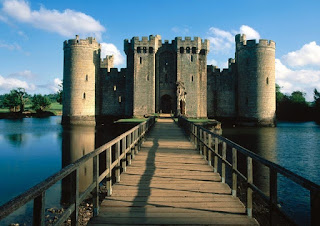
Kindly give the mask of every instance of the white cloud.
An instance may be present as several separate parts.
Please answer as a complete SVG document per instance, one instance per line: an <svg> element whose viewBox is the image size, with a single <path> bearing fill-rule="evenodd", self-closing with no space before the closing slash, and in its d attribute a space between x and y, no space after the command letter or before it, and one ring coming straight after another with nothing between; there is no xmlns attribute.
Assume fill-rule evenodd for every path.
<svg viewBox="0 0 320 226"><path fill-rule="evenodd" d="M6 78L0 75L0 91L3 92L7 92L11 90L19 87L23 88L27 91L34 91L36 88L37 87L33 84L29 84L25 81L20 80L15 78Z"/></svg>
<svg viewBox="0 0 320 226"><path fill-rule="evenodd" d="M105 58L106 55L114 55L114 64L115 66L123 64L125 62L125 58L124 57L117 48L116 46L110 43L101 43L101 58Z"/></svg>
<svg viewBox="0 0 320 226"><path fill-rule="evenodd" d="M311 66L313 66L320 67L320 46L314 41L307 44L303 45L304 46L300 49L296 51L290 52L282 57L283 61L292 67Z"/></svg>
<svg viewBox="0 0 320 226"><path fill-rule="evenodd" d="M301 69L293 70L289 68L285 65L282 63L280 59L276 59L276 82L280 85L282 93L286 93L290 94L294 91L302 91L306 93L306 98L309 102L313 100L313 92L314 88L320 89L320 70Z"/></svg>
<svg viewBox="0 0 320 226"><path fill-rule="evenodd" d="M34 74L29 70L23 70L25 71L16 72L8 75L8 77L18 78L25 79L33 79L37 76Z"/></svg>
<svg viewBox="0 0 320 226"><path fill-rule="evenodd" d="M212 60L208 60L207 63L208 65L212 65L217 66L218 64L218 62L214 59L210 59Z"/></svg>
<svg viewBox="0 0 320 226"><path fill-rule="evenodd" d="M47 9L42 5L39 10L31 10L29 3L24 0L4 0L2 11L8 16L20 22L30 24L34 27L52 32L55 32L63 36L69 37L73 37L76 33L85 36L91 35L95 36L99 39L101 39L101 35L106 29L96 20L90 16L83 13L68 9L61 12L57 10L51 10Z"/></svg>
<svg viewBox="0 0 320 226"><path fill-rule="evenodd" d="M213 52L224 52L230 55L231 49L234 49L235 42L234 37L237 34L246 34L246 36L248 40L253 39L259 39L260 35L257 31L250 27L246 25L242 25L239 29L238 31L233 30L231 31L227 31L214 27L209 28L208 37L207 37L212 47Z"/></svg>
<svg viewBox="0 0 320 226"><path fill-rule="evenodd" d="M170 29L175 33L182 35L188 34L189 32L189 28L187 26L181 27L176 26Z"/></svg>
<svg viewBox="0 0 320 226"><path fill-rule="evenodd" d="M15 43L11 44L9 44L1 40L0 41L0 48L4 48L10 50L20 50L22 49L21 46Z"/></svg>
<svg viewBox="0 0 320 226"><path fill-rule="evenodd" d="M240 31L237 33L244 34L245 34L247 39L247 40L256 39L258 39L256 40L260 39L260 35L257 31L250 27L246 25L242 25L240 28Z"/></svg>

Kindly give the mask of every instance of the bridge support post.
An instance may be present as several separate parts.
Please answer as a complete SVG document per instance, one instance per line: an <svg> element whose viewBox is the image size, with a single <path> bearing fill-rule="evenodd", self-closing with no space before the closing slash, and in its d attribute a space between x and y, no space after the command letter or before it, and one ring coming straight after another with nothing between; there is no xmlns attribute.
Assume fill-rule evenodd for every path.
<svg viewBox="0 0 320 226"><path fill-rule="evenodd" d="M79 202L79 168L78 168L72 173L71 174L71 178L72 182L71 184L72 190L71 197L71 203L74 203L75 205L75 209L71 215L71 225L77 225L78 218L79 208L78 209L80 203Z"/></svg>
<svg viewBox="0 0 320 226"><path fill-rule="evenodd" d="M252 217L252 189L249 185L253 183L253 170L252 159L251 157L247 157L247 184L248 182L247 193L247 215L250 217Z"/></svg>
<svg viewBox="0 0 320 226"><path fill-rule="evenodd" d="M111 196L112 194L112 180L111 175L112 177L112 172L111 168L112 160L111 147L109 147L108 149L107 147L106 154L106 161L107 169L109 169L109 171L107 175L106 176L107 184L106 182L107 188L107 196Z"/></svg>
<svg viewBox="0 0 320 226"><path fill-rule="evenodd" d="M129 150L127 155L129 156L127 156L128 166L132 165L131 164L131 158L132 160L131 156L132 152L131 154L131 135L130 133L127 137L127 145Z"/></svg>
<svg viewBox="0 0 320 226"><path fill-rule="evenodd" d="M133 132L129 135L130 137L130 141L131 151L130 149L131 157L132 161L135 157L135 151L134 136L134 132Z"/></svg>
<svg viewBox="0 0 320 226"><path fill-rule="evenodd" d="M226 181L226 165L224 161L225 159L226 161L226 152L227 146L225 142L223 142L222 147L222 162L221 171L222 183L225 183Z"/></svg>
<svg viewBox="0 0 320 226"><path fill-rule="evenodd" d="M95 182L95 186L93 194L93 215L96 216L99 214L99 155L96 155L93 159L93 181Z"/></svg>
<svg viewBox="0 0 320 226"><path fill-rule="evenodd" d="M118 141L115 145L115 159L119 161L118 162L115 169L115 174L116 182L120 182L120 162L121 160L119 159L120 155L120 141Z"/></svg>
<svg viewBox="0 0 320 226"><path fill-rule="evenodd" d="M208 165L211 166L212 166L212 150L211 152L212 144L212 135L210 134L208 134L208 148L209 146L208 153Z"/></svg>
<svg viewBox="0 0 320 226"><path fill-rule="evenodd" d="M198 133L199 140L198 145L200 155L203 155L203 132L201 128L199 128Z"/></svg>
<svg viewBox="0 0 320 226"><path fill-rule="evenodd" d="M269 168L270 172L269 186L270 200L270 204L269 202L270 208L270 224L272 225L276 225L276 223L277 223L274 215L274 211L276 208L278 198L277 195L277 172L271 168Z"/></svg>
<svg viewBox="0 0 320 226"><path fill-rule="evenodd" d="M311 189L310 193L311 215L311 225L317 225L320 221L320 192L312 191Z"/></svg>
<svg viewBox="0 0 320 226"><path fill-rule="evenodd" d="M236 197L237 195L237 173L234 171L237 170L237 150L234 148L232 148L232 170L233 168L232 177L232 196Z"/></svg>
<svg viewBox="0 0 320 226"><path fill-rule="evenodd" d="M215 138L215 145L214 152L215 152L214 159L214 172L217 173L218 171L218 156L217 156L219 149L218 151L219 146L219 142L218 138Z"/></svg>
<svg viewBox="0 0 320 226"><path fill-rule="evenodd" d="M39 196L34 199L33 214L33 225L45 226L45 192L42 192Z"/></svg>
<svg viewBox="0 0 320 226"><path fill-rule="evenodd" d="M127 159L126 152L126 138L124 138L126 137L122 138L122 153L126 153L124 155L124 159L122 159L121 166L123 170L123 172L126 172Z"/></svg>

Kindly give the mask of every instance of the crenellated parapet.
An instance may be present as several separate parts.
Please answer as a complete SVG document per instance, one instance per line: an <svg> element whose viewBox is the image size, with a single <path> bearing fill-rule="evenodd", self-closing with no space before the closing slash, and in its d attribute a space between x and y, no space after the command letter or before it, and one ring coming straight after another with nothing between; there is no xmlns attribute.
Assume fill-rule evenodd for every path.
<svg viewBox="0 0 320 226"><path fill-rule="evenodd" d="M161 45L161 36L159 35L150 35L149 38L144 36L140 39L139 37L133 37L130 42L128 39L125 39L124 42L124 50L127 55L130 51L136 52L134 53L154 54L158 49Z"/></svg>
<svg viewBox="0 0 320 226"><path fill-rule="evenodd" d="M76 39L71 39L64 41L64 46L63 44L64 49L69 48L78 47L85 48L89 48L100 49L100 45L95 38L91 37L89 37L85 39L80 39L78 35L76 35Z"/></svg>
<svg viewBox="0 0 320 226"><path fill-rule="evenodd" d="M276 48L276 44L273 40L259 39L258 43L255 39L251 40L247 40L245 34L238 34L235 36L236 48L238 51L244 48L271 48L275 49Z"/></svg>
<svg viewBox="0 0 320 226"><path fill-rule="evenodd" d="M174 42L176 46L176 50L180 53L186 53L201 54L205 55L209 52L210 46L209 40L205 39L203 40L199 37L194 37L194 39L191 39L191 37L185 37L185 39L182 39L182 37L176 37L174 41Z"/></svg>

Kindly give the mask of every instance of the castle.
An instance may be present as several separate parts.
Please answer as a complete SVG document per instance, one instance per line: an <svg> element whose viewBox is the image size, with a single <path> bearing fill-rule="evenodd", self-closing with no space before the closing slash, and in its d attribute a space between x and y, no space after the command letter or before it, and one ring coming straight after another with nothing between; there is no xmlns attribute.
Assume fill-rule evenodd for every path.
<svg viewBox="0 0 320 226"><path fill-rule="evenodd" d="M76 38L64 42L63 108L62 124L86 124L95 125L98 119L108 116L128 117L133 116L139 117L157 112L170 113L195 118L219 118L234 119L243 124L274 126L275 114L275 42L267 40L246 40L246 36L239 34L235 36L236 47L234 59L229 59L229 67L221 71L217 67L207 64L207 55L209 51L209 41L196 37L192 41L191 37L176 37L172 42L162 41L159 35L139 38L134 36L131 40L124 40L124 50L127 56L127 67L120 70L113 68L113 56L107 56L101 62L100 53L100 44L92 37L83 40L76 36Z"/></svg>

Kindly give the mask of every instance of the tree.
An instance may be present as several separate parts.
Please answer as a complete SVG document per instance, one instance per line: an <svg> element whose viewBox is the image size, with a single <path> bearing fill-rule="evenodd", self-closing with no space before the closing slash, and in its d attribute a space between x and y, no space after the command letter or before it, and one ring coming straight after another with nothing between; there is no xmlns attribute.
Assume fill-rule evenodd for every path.
<svg viewBox="0 0 320 226"><path fill-rule="evenodd" d="M63 90L63 83L62 83L60 84L59 85L59 89L57 93L57 99L56 99L58 103L62 104L62 100Z"/></svg>
<svg viewBox="0 0 320 226"><path fill-rule="evenodd" d="M314 89L314 113L315 113L314 117L316 122L320 123L320 92L316 89Z"/></svg>
<svg viewBox="0 0 320 226"><path fill-rule="evenodd" d="M11 111L16 112L18 108L18 107L20 104L20 99L14 90L11 90L9 94L5 94L3 100L3 106L9 108L10 110Z"/></svg>
<svg viewBox="0 0 320 226"><path fill-rule="evenodd" d="M32 99L32 109L33 109L38 113L40 113L46 110L51 104L50 100L46 97L41 95L42 94L35 94Z"/></svg>
<svg viewBox="0 0 320 226"><path fill-rule="evenodd" d="M27 94L24 88L16 88L18 89L14 89L13 91L17 96L19 100L20 109L20 113L23 113L24 112L24 108L26 101L27 103L27 98L24 97L27 95Z"/></svg>
<svg viewBox="0 0 320 226"><path fill-rule="evenodd" d="M28 101L28 97L27 99L28 94L26 92L24 88L19 88L11 90L9 94L5 94L3 98L3 103L1 104L5 107L8 107L10 110L16 112L19 108L19 110L21 114L24 110L25 103Z"/></svg>

